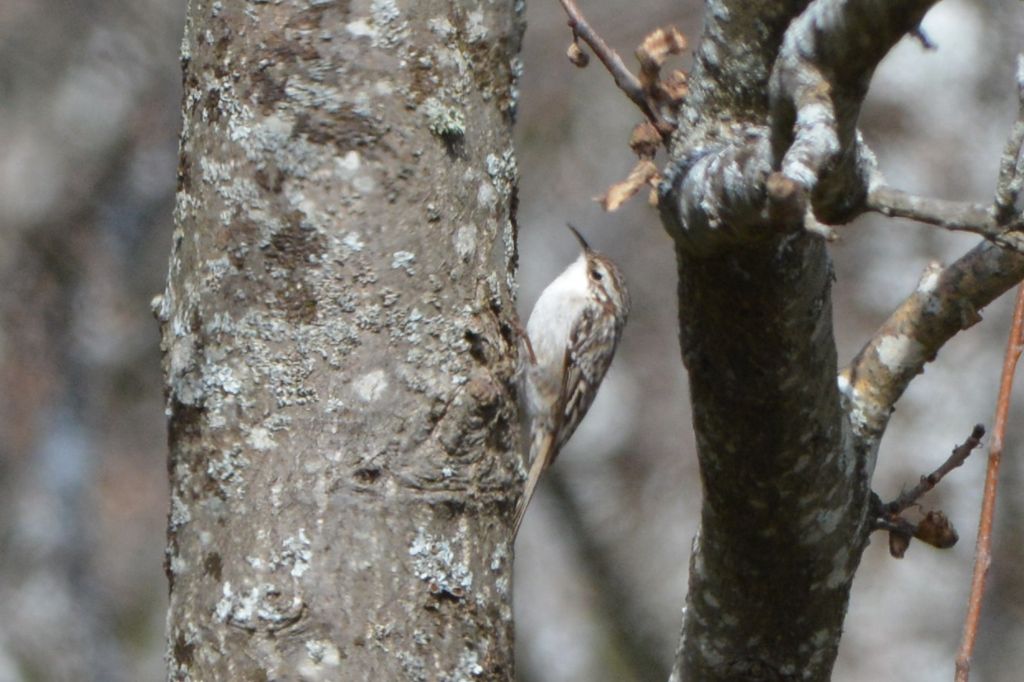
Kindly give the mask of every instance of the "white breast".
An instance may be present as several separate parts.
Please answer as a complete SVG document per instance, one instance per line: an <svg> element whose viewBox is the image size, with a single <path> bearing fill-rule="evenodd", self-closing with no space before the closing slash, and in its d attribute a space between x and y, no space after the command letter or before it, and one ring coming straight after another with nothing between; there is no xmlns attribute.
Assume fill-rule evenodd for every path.
<svg viewBox="0 0 1024 682"><path fill-rule="evenodd" d="M527 407L532 415L547 406L560 389L562 367L571 329L587 301L588 283L585 258L582 254L553 281L542 292L530 315L527 330L537 361L536 366L530 367L527 373Z"/></svg>

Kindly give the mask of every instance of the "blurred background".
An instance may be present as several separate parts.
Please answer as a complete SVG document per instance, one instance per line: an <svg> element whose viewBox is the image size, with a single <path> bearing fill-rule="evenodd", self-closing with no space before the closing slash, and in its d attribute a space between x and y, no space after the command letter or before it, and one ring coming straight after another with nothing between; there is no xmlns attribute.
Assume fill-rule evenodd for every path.
<svg viewBox="0 0 1024 682"><path fill-rule="evenodd" d="M178 54L185 8L184 0L3 0L0 20L0 681L163 680L165 582L162 565L167 498L166 451L157 333L148 302L163 286L170 241L180 97ZM639 116L597 65L578 71L563 58L570 34L555 0L529 2L518 138L521 175L521 303L524 316L544 285L576 254L563 222L571 220L623 267L635 305L619 355L593 409L537 496L518 542L515 597L522 682L627 682L665 679L678 639L689 555L700 499L686 386L676 338L675 267L670 242L642 195L612 216L591 201L633 166L626 140ZM1013 0L947 0L929 14L923 26L938 50L905 39L880 68L864 112L863 128L891 185L949 199L987 201L992 195L1000 152L1017 108L1012 65L1024 31L1024 6ZM835 681L950 679L969 585L984 458L976 455L924 500L927 507L944 509L961 533L959 546L942 552L915 542L902 562L890 558L882 535L869 547L856 582ZM942 461L978 421L990 426L1011 304L1006 296L985 310L985 321L951 342L901 401L881 451L875 487L887 500ZM976 240L900 221L863 219L845 229L832 250L837 265L836 322L841 362L846 362L907 292L929 260L952 261ZM996 551L972 681L1018 680L1024 662L1024 475L1019 420L1011 419L996 526ZM693 39L700 34L699 2L586 0L582 5L594 27L625 56L650 29L674 23Z"/></svg>

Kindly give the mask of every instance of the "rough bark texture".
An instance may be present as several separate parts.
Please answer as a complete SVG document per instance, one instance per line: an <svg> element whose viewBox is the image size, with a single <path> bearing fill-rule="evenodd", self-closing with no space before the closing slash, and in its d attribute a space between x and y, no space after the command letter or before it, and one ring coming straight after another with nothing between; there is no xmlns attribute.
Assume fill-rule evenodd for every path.
<svg viewBox="0 0 1024 682"><path fill-rule="evenodd" d="M815 678L826 678L837 649L849 587L861 546L868 490L856 460L845 452L848 439L839 405L830 300L831 266L821 240L807 234L716 258L680 258L680 289L683 354L689 373L704 492L700 535L692 557L682 656L685 679L802 679L807 671L819 671Z"/></svg>
<svg viewBox="0 0 1024 682"><path fill-rule="evenodd" d="M850 587L869 534L870 481L878 445L894 402L945 341L976 318L976 311L1022 278L1024 258L986 243L946 270L936 271L880 331L838 381L830 297L831 267L824 241L804 228L819 221L845 222L864 211L875 162L856 130L859 109L875 67L893 45L919 22L934 0L894 3L871 0L817 0L813 2L707 1L705 27L659 195L662 220L677 244L681 342L689 377L704 492L700 533L694 547L683 631L672 680L828 680L837 653Z"/></svg>
<svg viewBox="0 0 1024 682"><path fill-rule="evenodd" d="M509 516L520 471L513 373L518 350L509 319L514 313L516 168L510 141L522 7L504 3L425 1L232 3L192 0L182 48L185 84L176 225L168 286L154 306L162 324L170 435L171 506L167 557L169 678L174 680L341 679L511 679L512 671Z"/></svg>

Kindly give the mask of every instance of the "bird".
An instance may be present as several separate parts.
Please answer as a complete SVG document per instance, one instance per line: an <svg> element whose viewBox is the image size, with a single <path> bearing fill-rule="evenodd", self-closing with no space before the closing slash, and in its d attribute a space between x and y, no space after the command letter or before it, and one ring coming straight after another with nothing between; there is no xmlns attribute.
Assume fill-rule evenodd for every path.
<svg viewBox="0 0 1024 682"><path fill-rule="evenodd" d="M530 467L524 490L516 509L512 537L516 537L541 475L553 462L562 448L572 435L592 404L599 386L610 366L629 313L630 299L621 271L608 257L592 249L577 229L569 223L570 229L582 247L581 255L543 290L531 312L525 333L529 359L523 375L524 404L529 418Z"/></svg>

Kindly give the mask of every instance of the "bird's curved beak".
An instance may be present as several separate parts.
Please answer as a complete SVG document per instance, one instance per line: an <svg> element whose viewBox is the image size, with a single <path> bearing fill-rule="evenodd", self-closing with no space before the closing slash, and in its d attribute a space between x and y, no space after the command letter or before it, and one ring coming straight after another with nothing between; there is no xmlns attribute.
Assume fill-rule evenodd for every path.
<svg viewBox="0 0 1024 682"><path fill-rule="evenodd" d="M584 251L588 253L593 251L584 238L577 229L571 223L567 223L567 227L569 228L581 245Z"/></svg>

